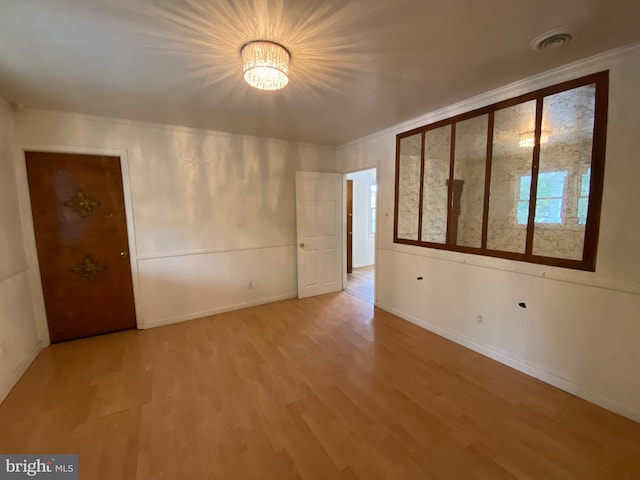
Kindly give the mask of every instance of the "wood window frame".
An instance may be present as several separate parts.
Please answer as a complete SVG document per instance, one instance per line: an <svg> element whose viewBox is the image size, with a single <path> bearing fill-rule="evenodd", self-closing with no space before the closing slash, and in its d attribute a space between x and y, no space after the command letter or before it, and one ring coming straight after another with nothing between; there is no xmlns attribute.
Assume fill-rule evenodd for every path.
<svg viewBox="0 0 640 480"><path fill-rule="evenodd" d="M544 88L467 112L401 133L396 136L394 218L394 243L410 245L506 259L531 263L589 271L595 271L603 189L608 107L609 71L607 70ZM543 256L533 254L534 223L537 194L538 173L540 160L540 139L542 132L542 120L543 98L590 84L595 84L595 101L594 124L592 141L590 189L582 259L578 260ZM449 125L452 131L449 170L449 178L453 178L455 147L455 129L457 123L482 115L488 115L487 141L481 247L469 247L452 244L449 237L449 229L451 221L451 206L453 191L453 182L449 182L447 205L447 225L446 244L422 241L422 227L424 184L424 168L425 132ZM531 188L525 248L525 253L519 253L487 249L489 204L495 112L510 107L530 101L536 101L535 128L531 167ZM398 213L400 158L400 144L402 139L413 136L421 134L420 185L418 207L418 240L398 238Z"/></svg>

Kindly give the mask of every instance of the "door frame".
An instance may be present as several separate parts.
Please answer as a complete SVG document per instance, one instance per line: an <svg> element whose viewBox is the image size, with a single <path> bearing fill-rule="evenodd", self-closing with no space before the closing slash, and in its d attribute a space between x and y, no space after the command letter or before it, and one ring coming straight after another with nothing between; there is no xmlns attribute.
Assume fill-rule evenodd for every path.
<svg viewBox="0 0 640 480"><path fill-rule="evenodd" d="M107 156L118 157L120 160L127 232L129 247L129 259L132 278L136 324L137 329L144 329L144 323L139 302L140 296L140 284L139 280L137 246L136 242L128 156L127 149L116 149L39 144L21 144L16 147L14 158L14 164L20 207L20 215L23 232L28 273L37 330L42 346L50 345L50 339L46 314L42 284L37 252L26 165L25 151Z"/></svg>
<svg viewBox="0 0 640 480"><path fill-rule="evenodd" d="M345 233L347 253L346 254L346 268L347 274L352 272L353 266L353 234L352 236L353 228L353 180L346 179L346 212L346 228Z"/></svg>
<svg viewBox="0 0 640 480"><path fill-rule="evenodd" d="M380 230L379 198L379 187L380 183L379 174L380 169L378 165L374 164L373 166L361 167L343 172L343 231L346 232L347 193L346 194L347 175L360 172L367 170L375 169L376 173L376 184L378 185L378 189L376 197L376 231L374 237L374 305L377 305L378 279L378 237ZM346 238L346 234L343 234L343 290L347 289L347 281L348 281L346 265L346 246L347 242Z"/></svg>

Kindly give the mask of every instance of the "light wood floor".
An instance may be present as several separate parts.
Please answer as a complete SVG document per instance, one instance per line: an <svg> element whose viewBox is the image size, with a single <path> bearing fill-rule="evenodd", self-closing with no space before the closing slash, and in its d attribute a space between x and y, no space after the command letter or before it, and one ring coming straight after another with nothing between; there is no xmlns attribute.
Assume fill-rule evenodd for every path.
<svg viewBox="0 0 640 480"><path fill-rule="evenodd" d="M640 424L627 420L452 343L382 311L351 295L340 293L302 300L290 300L147 331L130 331L55 345L43 351L0 408L0 453L79 453L81 479L379 479L640 479Z"/></svg>
<svg viewBox="0 0 640 480"><path fill-rule="evenodd" d="M374 265L369 266L352 268L352 273L347 273L347 285L346 292L372 304L374 303Z"/></svg>

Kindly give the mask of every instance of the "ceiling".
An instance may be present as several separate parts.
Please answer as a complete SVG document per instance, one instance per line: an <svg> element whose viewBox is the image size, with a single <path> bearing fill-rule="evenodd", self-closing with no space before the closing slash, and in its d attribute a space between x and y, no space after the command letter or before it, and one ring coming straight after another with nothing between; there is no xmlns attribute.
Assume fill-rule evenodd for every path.
<svg viewBox="0 0 640 480"><path fill-rule="evenodd" d="M640 2L636 0L539 0L532 2L505 0L205 0L0 0L0 97L25 107L68 111L201 128L336 146L411 118L545 70L640 40ZM284 44L292 53L290 85L278 92L261 92L244 84L239 49L245 42L255 39L268 39ZM541 32L563 25L574 35L573 41L556 50L532 51L528 43Z"/></svg>

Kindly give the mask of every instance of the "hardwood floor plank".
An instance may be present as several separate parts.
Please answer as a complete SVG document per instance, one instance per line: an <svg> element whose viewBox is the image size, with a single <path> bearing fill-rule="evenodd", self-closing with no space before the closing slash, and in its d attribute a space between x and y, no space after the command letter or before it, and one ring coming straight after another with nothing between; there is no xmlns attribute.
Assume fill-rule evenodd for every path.
<svg viewBox="0 0 640 480"><path fill-rule="evenodd" d="M374 302L374 265L369 266L352 268L352 273L347 273L347 285L346 292L367 302L373 304Z"/></svg>
<svg viewBox="0 0 640 480"><path fill-rule="evenodd" d="M10 453L78 453L82 479L319 479L577 479L640 479L640 425L534 379L400 319L344 292L301 300L290 300L149 330L123 332L54 345L44 350L0 407L0 451Z"/></svg>

